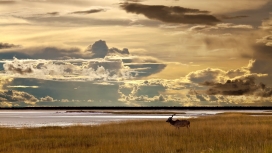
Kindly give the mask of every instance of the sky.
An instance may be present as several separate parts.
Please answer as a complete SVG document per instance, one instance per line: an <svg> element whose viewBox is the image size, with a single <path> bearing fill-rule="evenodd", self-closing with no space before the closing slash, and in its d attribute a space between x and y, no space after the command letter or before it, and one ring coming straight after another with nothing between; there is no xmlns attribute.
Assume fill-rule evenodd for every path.
<svg viewBox="0 0 272 153"><path fill-rule="evenodd" d="M87 106L211 106L272 106L272 0L204 0L71 0L0 0L0 107Z"/></svg>

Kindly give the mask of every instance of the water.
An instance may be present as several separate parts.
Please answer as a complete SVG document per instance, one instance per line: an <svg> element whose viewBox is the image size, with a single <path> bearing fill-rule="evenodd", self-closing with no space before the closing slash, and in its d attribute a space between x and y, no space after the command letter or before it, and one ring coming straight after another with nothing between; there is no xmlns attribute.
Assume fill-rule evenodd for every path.
<svg viewBox="0 0 272 153"><path fill-rule="evenodd" d="M58 126L86 125L98 125L106 123L114 122L118 122L130 120L160 120L165 121L170 115L162 114L122 114L100 113L66 113L66 111L42 110L12 110L0 110L0 127L11 127L15 128L34 127ZM214 115L218 113L229 112L231 111L203 111L179 111L187 114L178 114L173 118L193 118L201 116ZM234 111L237 112L266 112L263 110L258 110L252 111Z"/></svg>

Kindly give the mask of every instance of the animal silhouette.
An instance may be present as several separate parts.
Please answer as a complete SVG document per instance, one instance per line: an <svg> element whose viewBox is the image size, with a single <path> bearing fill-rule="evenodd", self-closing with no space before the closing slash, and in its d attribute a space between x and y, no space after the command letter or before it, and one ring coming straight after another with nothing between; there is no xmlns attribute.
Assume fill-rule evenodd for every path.
<svg viewBox="0 0 272 153"><path fill-rule="evenodd" d="M178 120L178 119L174 121L173 119L172 119L175 114L173 114L172 117L170 117L165 121L168 122L172 125L176 127L178 129L181 127L187 127L187 130L190 126L190 121L186 120Z"/></svg>

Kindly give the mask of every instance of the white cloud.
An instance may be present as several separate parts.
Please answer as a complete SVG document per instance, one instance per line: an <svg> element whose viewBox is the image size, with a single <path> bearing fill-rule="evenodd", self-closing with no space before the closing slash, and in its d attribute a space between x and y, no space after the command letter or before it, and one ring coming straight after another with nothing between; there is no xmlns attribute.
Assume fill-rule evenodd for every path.
<svg viewBox="0 0 272 153"><path fill-rule="evenodd" d="M52 97L48 96L40 98L40 101L45 102L54 102L55 101Z"/></svg>
<svg viewBox="0 0 272 153"><path fill-rule="evenodd" d="M85 60L81 59L69 60L30 60L24 59L26 60L20 60L15 58L11 61L6 60L4 66L4 72L0 75L4 76L8 76L12 78L33 78L49 80L55 80L78 81L90 81L97 80L112 81L116 81L128 79L133 77L132 72L129 67L125 66L121 60L111 60L101 59Z"/></svg>
<svg viewBox="0 0 272 153"><path fill-rule="evenodd" d="M214 26L205 25L201 25L193 26L188 29L188 31L204 31L219 30L237 29L241 30L242 29L246 29L244 30L249 29L247 30L253 29L253 26L249 25L245 25L239 24L236 25L231 23L222 23L218 24Z"/></svg>
<svg viewBox="0 0 272 153"><path fill-rule="evenodd" d="M39 86L27 86L21 85L17 85L15 86L7 86L7 88L39 88Z"/></svg>

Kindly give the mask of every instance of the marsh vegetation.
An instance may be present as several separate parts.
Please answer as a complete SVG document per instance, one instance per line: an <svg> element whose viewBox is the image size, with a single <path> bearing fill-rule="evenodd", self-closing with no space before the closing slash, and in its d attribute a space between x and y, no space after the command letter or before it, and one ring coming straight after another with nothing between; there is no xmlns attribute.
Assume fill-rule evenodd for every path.
<svg viewBox="0 0 272 153"><path fill-rule="evenodd" d="M179 152L190 153L220 152L233 153L243 152L266 153L272 152L272 116L249 116L249 114L235 113L228 113L191 119L190 118L191 125L190 129L184 128L177 129L165 122L167 118L165 120L147 121L131 121L116 123L105 124L97 126L85 126L77 125L69 127L51 127L14 129L16 128L0 128L0 152L27 153L35 152L44 153L60 153L64 152L84 153L95 152L100 153L109 152L132 153L175 153Z"/></svg>

